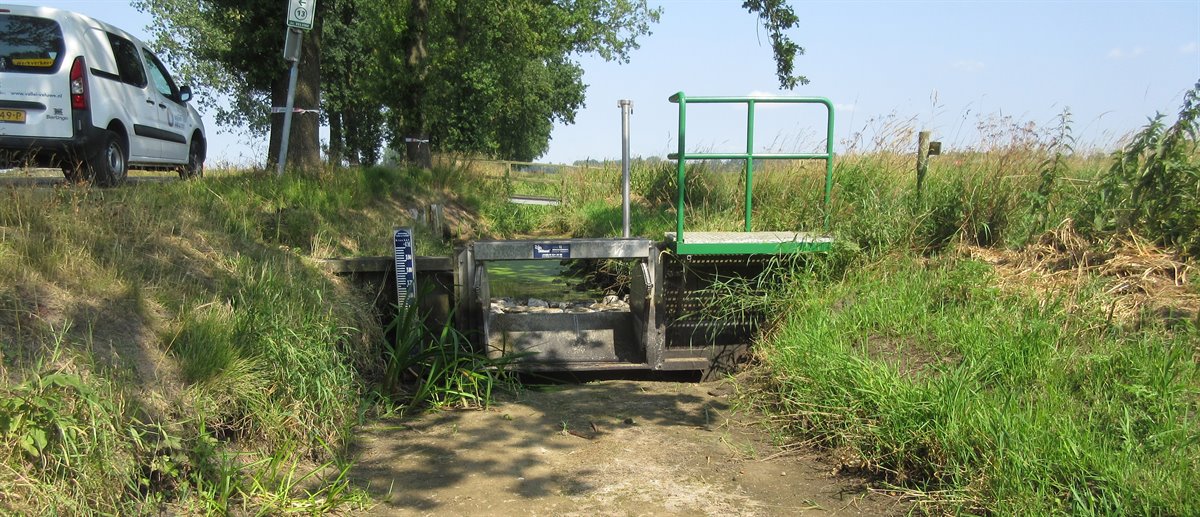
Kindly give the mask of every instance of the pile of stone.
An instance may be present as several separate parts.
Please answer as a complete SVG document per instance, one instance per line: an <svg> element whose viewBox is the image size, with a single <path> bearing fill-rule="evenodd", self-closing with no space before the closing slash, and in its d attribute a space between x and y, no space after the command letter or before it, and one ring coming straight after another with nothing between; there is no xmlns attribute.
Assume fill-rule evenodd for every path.
<svg viewBox="0 0 1200 517"><path fill-rule="evenodd" d="M608 295L598 302L589 301L573 302L550 302L536 298L530 298L522 301L509 298L495 298L490 301L490 312L496 314L543 313L586 313L609 312L629 312L630 308L627 299L623 300L614 295Z"/></svg>

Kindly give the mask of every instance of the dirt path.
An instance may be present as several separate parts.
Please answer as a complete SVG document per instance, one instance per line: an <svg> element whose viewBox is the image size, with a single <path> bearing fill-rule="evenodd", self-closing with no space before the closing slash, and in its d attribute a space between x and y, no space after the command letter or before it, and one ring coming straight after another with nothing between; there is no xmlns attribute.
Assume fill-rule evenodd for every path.
<svg viewBox="0 0 1200 517"><path fill-rule="evenodd" d="M731 386L723 382L702 384L634 381L602 381L523 393L499 403L490 410L441 412L376 423L360 435L362 446L353 476L383 503L365 513L373 515L883 515L906 513L907 507L891 497L867 490L863 479L833 473L833 466L820 460L818 454L780 455L763 430L730 405Z"/></svg>

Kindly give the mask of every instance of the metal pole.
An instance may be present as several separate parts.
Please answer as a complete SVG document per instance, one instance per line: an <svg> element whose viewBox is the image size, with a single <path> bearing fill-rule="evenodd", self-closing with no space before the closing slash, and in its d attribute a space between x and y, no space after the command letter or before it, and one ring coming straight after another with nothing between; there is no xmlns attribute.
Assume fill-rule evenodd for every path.
<svg viewBox="0 0 1200 517"><path fill-rule="evenodd" d="M277 162L277 176L282 176L284 172L289 143L295 96L296 85L298 77L298 59L292 61L290 73L286 107L281 137L281 142L279 156ZM297 38L302 38L302 33L296 35ZM296 29L288 29L294 31Z"/></svg>
<svg viewBox="0 0 1200 517"><path fill-rule="evenodd" d="M747 103L747 126L746 151L747 157L745 161L745 198L744 231L748 232L752 232L752 211L753 207L752 196L752 188L754 165L754 121L755 101L750 99Z"/></svg>
<svg viewBox="0 0 1200 517"><path fill-rule="evenodd" d="M621 108L622 124L622 178L623 238L630 238L630 233L630 128L629 119L633 105L631 100L619 100L619 107Z"/></svg>
<svg viewBox="0 0 1200 517"><path fill-rule="evenodd" d="M685 94L681 91L674 96L678 103L679 108L678 125L677 177L677 208L676 235L676 250L685 243L684 232L683 233L685 214L684 208L686 191L686 145L685 141L686 119L686 107L687 99Z"/></svg>

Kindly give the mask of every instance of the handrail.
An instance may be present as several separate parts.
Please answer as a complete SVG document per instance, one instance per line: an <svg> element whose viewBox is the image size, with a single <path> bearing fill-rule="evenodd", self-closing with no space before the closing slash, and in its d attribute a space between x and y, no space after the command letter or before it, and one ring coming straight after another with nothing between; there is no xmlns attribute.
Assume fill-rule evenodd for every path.
<svg viewBox="0 0 1200 517"><path fill-rule="evenodd" d="M686 160L733 159L746 161L745 228L746 233L752 231L752 189L754 159L823 159L826 163L826 173L823 206L824 217L823 228L827 233L829 226L829 209L832 189L834 121L834 106L828 98L818 97L688 97L681 91L669 97L669 101L679 105L678 129L678 152L667 155L669 159L678 159L677 184L678 188L677 207L676 245L684 244L684 201L686 186ZM827 109L827 136L825 153L754 153L754 117L756 104L823 104ZM686 104L747 104L747 132L745 153L687 153L686 148Z"/></svg>

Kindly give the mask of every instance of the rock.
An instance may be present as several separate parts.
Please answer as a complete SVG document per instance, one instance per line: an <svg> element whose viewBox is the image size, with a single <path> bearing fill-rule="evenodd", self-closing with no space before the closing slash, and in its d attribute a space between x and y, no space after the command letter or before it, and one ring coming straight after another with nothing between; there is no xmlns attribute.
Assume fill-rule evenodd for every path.
<svg viewBox="0 0 1200 517"><path fill-rule="evenodd" d="M628 303L619 299L614 295L608 295L600 302L590 302L548 301L536 298L530 298L523 303L507 298L495 298L490 301L489 308L491 313L498 314L547 313L570 313L575 314L605 312L627 312L631 309Z"/></svg>

